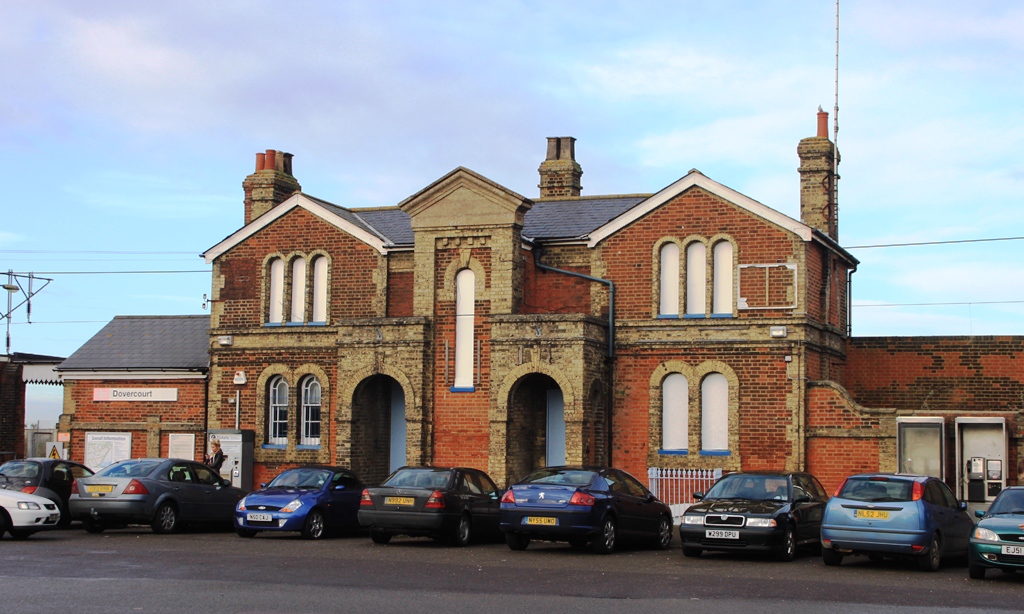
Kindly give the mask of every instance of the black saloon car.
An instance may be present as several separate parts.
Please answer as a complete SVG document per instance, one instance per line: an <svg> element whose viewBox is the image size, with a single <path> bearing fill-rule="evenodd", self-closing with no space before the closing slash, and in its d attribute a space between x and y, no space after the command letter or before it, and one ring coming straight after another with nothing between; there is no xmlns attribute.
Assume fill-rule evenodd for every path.
<svg viewBox="0 0 1024 614"><path fill-rule="evenodd" d="M704 550L727 551L753 551L772 552L779 561L793 560L798 546L820 544L821 523L828 495L816 478L806 473L781 473L777 474L737 473L724 476L705 494L696 492L694 496L699 502L686 510L679 528L685 557L699 556Z"/></svg>
<svg viewBox="0 0 1024 614"><path fill-rule="evenodd" d="M0 489L17 490L49 499L57 505L61 513L59 526L66 527L71 521L68 503L75 479L91 477L94 473L86 466L71 461L45 458L29 458L8 461L0 465Z"/></svg>
<svg viewBox="0 0 1024 614"><path fill-rule="evenodd" d="M507 545L514 550L525 550L531 540L566 541L575 549L585 548L589 542L594 552L604 554L612 552L618 544L619 536L648 542L662 549L668 548L672 537L671 509L658 499L631 475L618 469L606 467L563 467L541 468L511 487L501 499L500 528L505 534Z"/></svg>
<svg viewBox="0 0 1024 614"><path fill-rule="evenodd" d="M466 546L475 535L498 536L497 518L500 492L488 475L480 470L460 467L445 468L435 467L404 467L394 472L380 487L363 489L358 515L359 523L364 527L368 527L374 544L387 544L394 535L427 536L459 546Z"/></svg>

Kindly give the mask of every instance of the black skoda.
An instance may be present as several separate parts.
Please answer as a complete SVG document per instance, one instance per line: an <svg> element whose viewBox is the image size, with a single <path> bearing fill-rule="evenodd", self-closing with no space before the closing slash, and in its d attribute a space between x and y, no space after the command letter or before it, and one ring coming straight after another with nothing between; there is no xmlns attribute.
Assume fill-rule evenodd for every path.
<svg viewBox="0 0 1024 614"><path fill-rule="evenodd" d="M791 561L800 545L819 545L821 522L828 495L816 478L806 473L737 473L724 476L705 494L696 492L693 497L700 502L686 509L680 525L680 534L684 556L697 557L705 550L726 551L757 551L773 553L778 560Z"/></svg>

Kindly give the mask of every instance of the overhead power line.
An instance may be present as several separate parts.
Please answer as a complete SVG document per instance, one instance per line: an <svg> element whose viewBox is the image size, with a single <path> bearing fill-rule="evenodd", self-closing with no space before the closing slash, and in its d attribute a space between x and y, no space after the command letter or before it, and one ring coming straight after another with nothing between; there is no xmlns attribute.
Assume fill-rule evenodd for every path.
<svg viewBox="0 0 1024 614"><path fill-rule="evenodd" d="M201 273L209 274L211 271L209 268L202 270L167 270L145 271L141 270L137 271L62 271L40 272L37 274L44 275L97 275L120 274L178 274Z"/></svg>
<svg viewBox="0 0 1024 614"><path fill-rule="evenodd" d="M973 301L951 302L912 303L898 303L876 304L862 304L854 303L852 306L856 308L867 307L891 307L914 306L943 306L966 305L984 305L1007 304L1024 304L1024 300L1012 300L1010 301Z"/></svg>
<svg viewBox="0 0 1024 614"><path fill-rule="evenodd" d="M941 245L967 243L1006 241L1024 240L1024 237L1001 237L999 238L991 238L941 241L918 242L908 243L881 244L871 245L847 246L843 249L860 249L879 248Z"/></svg>

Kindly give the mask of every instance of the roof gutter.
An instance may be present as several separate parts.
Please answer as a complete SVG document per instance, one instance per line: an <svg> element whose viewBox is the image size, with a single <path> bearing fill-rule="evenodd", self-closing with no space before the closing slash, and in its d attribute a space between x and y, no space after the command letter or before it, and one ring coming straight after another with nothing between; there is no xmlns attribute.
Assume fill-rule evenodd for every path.
<svg viewBox="0 0 1024 614"><path fill-rule="evenodd" d="M540 269L572 276L607 285L609 293L608 334L608 358L614 358L614 333L615 329L614 318L614 309L615 287L613 281L568 270L556 268L541 264L540 259L544 251L541 246L535 244L534 251L534 263L536 267Z"/></svg>

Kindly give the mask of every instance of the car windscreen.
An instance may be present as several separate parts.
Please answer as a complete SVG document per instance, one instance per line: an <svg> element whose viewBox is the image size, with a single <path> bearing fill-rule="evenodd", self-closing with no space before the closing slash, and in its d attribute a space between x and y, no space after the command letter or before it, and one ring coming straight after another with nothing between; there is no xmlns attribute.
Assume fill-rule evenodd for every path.
<svg viewBox="0 0 1024 614"><path fill-rule="evenodd" d="M145 460L136 460L132 461L125 461L111 465L95 473L93 477L108 477L112 478L127 477L140 477L149 475L152 471L160 465L163 461Z"/></svg>
<svg viewBox="0 0 1024 614"><path fill-rule="evenodd" d="M708 499L735 499L758 500L789 500L788 480L786 476L737 474L724 477L715 484L703 498Z"/></svg>
<svg viewBox="0 0 1024 614"><path fill-rule="evenodd" d="M27 461L9 461L0 466L0 474L6 477L29 478L35 478L39 476L41 471L41 466L39 463Z"/></svg>
<svg viewBox="0 0 1024 614"><path fill-rule="evenodd" d="M998 514L1008 514L1013 513L1024 514L1024 490L1015 490L1003 490L988 509L988 513L993 515Z"/></svg>
<svg viewBox="0 0 1024 614"><path fill-rule="evenodd" d="M551 484L577 486L584 486L589 485L597 474L593 471L576 469L563 469L545 468L536 471L530 474L519 483L544 484Z"/></svg>
<svg viewBox="0 0 1024 614"><path fill-rule="evenodd" d="M303 468L298 468L287 471L279 475L270 483L268 487L273 488L285 488L318 489L323 487L332 477L332 472L323 469Z"/></svg>
<svg viewBox="0 0 1024 614"><path fill-rule="evenodd" d="M397 471L384 482L383 486L393 487L424 488L440 489L447 488L451 478L451 470L424 468L405 468Z"/></svg>
<svg viewBox="0 0 1024 614"><path fill-rule="evenodd" d="M889 502L912 501L914 480L871 477L850 477L843 485L837 496L841 498L857 501L872 502Z"/></svg>

